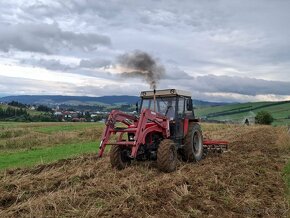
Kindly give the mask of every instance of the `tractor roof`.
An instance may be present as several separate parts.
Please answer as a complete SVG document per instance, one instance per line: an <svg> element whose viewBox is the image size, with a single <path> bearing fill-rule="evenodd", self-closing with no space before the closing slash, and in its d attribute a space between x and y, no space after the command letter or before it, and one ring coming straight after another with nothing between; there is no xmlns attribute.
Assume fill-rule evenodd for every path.
<svg viewBox="0 0 290 218"><path fill-rule="evenodd" d="M156 94L155 92L156 97L163 96L182 96L191 97L191 93L188 91L173 89L166 89L164 90L156 90ZM154 96L154 91L152 90L148 91L142 91L140 94L141 97L144 98L148 97L149 98Z"/></svg>

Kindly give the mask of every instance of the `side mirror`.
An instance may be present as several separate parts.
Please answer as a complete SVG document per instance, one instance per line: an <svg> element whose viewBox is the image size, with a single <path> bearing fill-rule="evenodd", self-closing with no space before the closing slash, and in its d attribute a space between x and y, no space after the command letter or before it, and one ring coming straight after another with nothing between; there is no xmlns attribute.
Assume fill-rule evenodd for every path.
<svg viewBox="0 0 290 218"><path fill-rule="evenodd" d="M136 102L136 109L135 109L138 114L139 109L138 104L138 102Z"/></svg>
<svg viewBox="0 0 290 218"><path fill-rule="evenodd" d="M187 111L192 111L193 109L193 104L192 99L187 99L186 103L186 107Z"/></svg>

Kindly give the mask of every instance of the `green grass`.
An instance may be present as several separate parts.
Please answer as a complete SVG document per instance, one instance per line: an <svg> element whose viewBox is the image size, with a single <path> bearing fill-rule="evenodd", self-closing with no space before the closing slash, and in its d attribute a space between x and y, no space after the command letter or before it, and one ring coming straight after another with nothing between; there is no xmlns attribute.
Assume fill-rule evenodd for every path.
<svg viewBox="0 0 290 218"><path fill-rule="evenodd" d="M61 159L63 159L75 156L86 153L97 153L98 149L99 141L92 141L90 142L81 143L73 144L67 144L50 147L39 148L17 152L4 153L0 154L0 170L2 169L21 167L26 167L35 165L39 164L48 163Z"/></svg>
<svg viewBox="0 0 290 218"><path fill-rule="evenodd" d="M275 120L272 125L290 125L290 119L286 119L290 116L290 102L285 102L287 103L275 105L275 102L252 102L250 103L244 103L232 104L223 106L209 107L203 107L195 109L195 114L199 117L206 117L214 113L229 112L238 112L234 114L220 115L216 115L208 118L210 119L224 121L228 121L243 122L244 118L254 117L256 113L263 110L271 113ZM250 110L246 112L244 111L242 111L246 109ZM262 106L263 108L255 109Z"/></svg>
<svg viewBox="0 0 290 218"><path fill-rule="evenodd" d="M69 123L71 124L64 123L64 125L56 125L48 126L38 127L36 131L39 132L43 133L47 133L49 134L54 132L63 131L68 131L81 130L85 128L99 126L102 124L98 123L80 123L74 124L76 123Z"/></svg>
<svg viewBox="0 0 290 218"><path fill-rule="evenodd" d="M64 144L68 144L84 142L88 142L93 140L98 141L103 129L104 123L87 123L75 122L77 123L69 122L44 122L46 123L38 122L32 123L8 122L0 122L0 153L13 150L19 150L35 148L44 147L50 147L59 145Z"/></svg>
<svg viewBox="0 0 290 218"><path fill-rule="evenodd" d="M97 153L98 149L100 134L102 132L104 123L78 123L56 122L18 123L20 122L0 122L0 170L9 168L33 166L42 163L47 163L87 153Z"/></svg>

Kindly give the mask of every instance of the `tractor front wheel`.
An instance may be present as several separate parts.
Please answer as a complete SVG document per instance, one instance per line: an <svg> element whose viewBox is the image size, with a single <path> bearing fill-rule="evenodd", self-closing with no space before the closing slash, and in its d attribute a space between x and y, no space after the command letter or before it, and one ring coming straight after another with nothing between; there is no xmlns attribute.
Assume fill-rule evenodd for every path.
<svg viewBox="0 0 290 218"><path fill-rule="evenodd" d="M116 145L112 145L110 152L110 158L111 166L116 169L121 170L123 169L131 163L131 159L129 157L129 150Z"/></svg>
<svg viewBox="0 0 290 218"><path fill-rule="evenodd" d="M196 162L200 161L203 157L204 153L203 148L203 138L202 131L199 124L197 123L191 122L190 124L189 122L188 132L185 138L185 143L183 149L183 160L186 161L191 162L196 161Z"/></svg>
<svg viewBox="0 0 290 218"><path fill-rule="evenodd" d="M160 142L157 152L157 165L160 171L166 172L168 173L173 171L176 169L177 161L177 152L176 147L173 141L169 139L165 139Z"/></svg>

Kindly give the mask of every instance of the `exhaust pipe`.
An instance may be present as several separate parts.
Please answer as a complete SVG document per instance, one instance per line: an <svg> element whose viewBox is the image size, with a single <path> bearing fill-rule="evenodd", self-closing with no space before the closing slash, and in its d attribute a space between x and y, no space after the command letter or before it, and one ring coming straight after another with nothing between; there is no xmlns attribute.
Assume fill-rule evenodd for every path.
<svg viewBox="0 0 290 218"><path fill-rule="evenodd" d="M156 112L156 90L155 87L153 93L155 94L153 95L154 101L154 112Z"/></svg>

